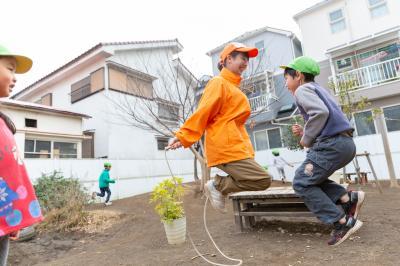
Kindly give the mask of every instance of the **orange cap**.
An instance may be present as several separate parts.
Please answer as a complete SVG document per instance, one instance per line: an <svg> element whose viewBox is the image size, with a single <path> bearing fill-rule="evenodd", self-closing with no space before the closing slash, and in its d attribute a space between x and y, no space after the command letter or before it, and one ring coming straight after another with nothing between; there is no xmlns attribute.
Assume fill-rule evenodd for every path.
<svg viewBox="0 0 400 266"><path fill-rule="evenodd" d="M245 52L248 54L249 58L256 57L258 54L258 49L255 47L248 47L241 43L236 42L232 42L225 46L220 55L220 59L222 63L230 53L231 54L234 51Z"/></svg>

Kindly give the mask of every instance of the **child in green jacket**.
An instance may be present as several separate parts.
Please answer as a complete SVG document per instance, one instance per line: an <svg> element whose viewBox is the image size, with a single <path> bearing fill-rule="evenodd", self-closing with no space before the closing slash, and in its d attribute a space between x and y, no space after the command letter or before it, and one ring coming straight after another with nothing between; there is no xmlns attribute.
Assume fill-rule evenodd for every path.
<svg viewBox="0 0 400 266"><path fill-rule="evenodd" d="M111 168L111 163L106 162L105 164L104 162L104 169L99 178L99 183L100 193L94 192L93 191L92 198L93 199L95 199L96 196L103 197L105 196L105 193L107 193L106 202L105 200L105 205L108 206L112 204L111 200L110 202L111 191L109 187L110 182L111 183L115 183L115 180L111 179L109 173L109 172Z"/></svg>

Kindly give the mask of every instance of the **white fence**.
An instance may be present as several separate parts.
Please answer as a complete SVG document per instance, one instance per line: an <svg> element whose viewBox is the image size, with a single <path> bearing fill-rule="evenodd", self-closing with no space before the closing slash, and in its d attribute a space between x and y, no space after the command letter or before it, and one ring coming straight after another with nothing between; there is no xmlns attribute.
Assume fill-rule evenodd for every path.
<svg viewBox="0 0 400 266"><path fill-rule="evenodd" d="M383 148L383 143L380 134L358 137L354 138L357 148L357 153L363 153L365 150L369 152L373 166L376 172L378 179L385 180L389 180L389 174ZM284 148L283 147L280 151L282 157L290 163L294 164L295 168L285 167L285 172L288 180L292 181L297 167L302 163L306 155L304 151L290 151ZM388 133L389 142L396 176L398 179L400 176L400 131ZM275 167L272 167L273 157L271 150L256 151L256 159L261 165L269 167L269 171L273 176L277 181L279 176ZM371 172L371 170L365 157L359 157L358 159L361 171ZM346 168L346 172L354 172L354 167L351 162ZM373 178L372 174L367 175L371 181Z"/></svg>
<svg viewBox="0 0 400 266"><path fill-rule="evenodd" d="M166 161L162 159L156 160L109 160L87 159L24 159L29 175L33 182L44 173L50 173L54 171L61 171L65 177L71 177L79 179L80 181L89 192L98 191L98 178L103 169L104 162L109 162L113 165L110 174L111 178L116 179L116 183L110 186L112 193L112 199L118 199L145 193L150 192L157 183L163 179L170 176ZM193 159L172 159L169 160L174 176L184 177L184 182L193 181Z"/></svg>

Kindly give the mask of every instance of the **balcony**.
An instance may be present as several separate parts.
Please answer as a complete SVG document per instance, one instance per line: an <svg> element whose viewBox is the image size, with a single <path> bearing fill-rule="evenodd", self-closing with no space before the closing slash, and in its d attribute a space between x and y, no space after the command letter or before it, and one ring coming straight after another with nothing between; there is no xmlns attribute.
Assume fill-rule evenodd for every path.
<svg viewBox="0 0 400 266"><path fill-rule="evenodd" d="M337 75L336 74L335 80L332 76L328 79L334 84L335 95L339 93L341 88L345 87L348 90L357 90L363 88L369 88L396 80L400 80L400 56L389 60L353 70Z"/></svg>
<svg viewBox="0 0 400 266"><path fill-rule="evenodd" d="M249 98L251 109L252 112L257 112L268 111L270 106L271 100L277 98L271 93L267 93L258 96Z"/></svg>

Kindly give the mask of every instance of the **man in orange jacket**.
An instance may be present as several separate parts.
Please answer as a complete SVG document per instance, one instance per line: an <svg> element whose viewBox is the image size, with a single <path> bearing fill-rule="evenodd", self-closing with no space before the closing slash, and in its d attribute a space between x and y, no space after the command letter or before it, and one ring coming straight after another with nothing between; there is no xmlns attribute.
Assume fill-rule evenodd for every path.
<svg viewBox="0 0 400 266"><path fill-rule="evenodd" d="M197 110L192 115L176 133L168 148L175 149L182 146L186 148L198 141L206 131L205 150L209 167L216 167L226 172L229 176L222 176L216 175L214 179L207 182L205 186L205 191L213 207L221 211L225 211L225 197L228 193L242 191L254 191L267 189L271 183L271 177L254 159L254 151L245 127L245 123L251 112L249 101L246 96L240 89L241 75L248 66L249 58L257 56L258 50L254 47L247 47L240 43L230 43L221 51L218 67L221 71L219 75L210 80L205 88Z"/></svg>

